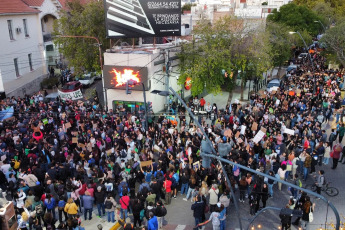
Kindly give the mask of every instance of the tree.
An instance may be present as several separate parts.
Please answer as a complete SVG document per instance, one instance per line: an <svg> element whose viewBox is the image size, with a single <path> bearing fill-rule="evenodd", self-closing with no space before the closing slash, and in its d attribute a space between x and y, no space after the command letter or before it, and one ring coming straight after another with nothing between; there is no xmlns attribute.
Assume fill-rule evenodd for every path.
<svg viewBox="0 0 345 230"><path fill-rule="evenodd" d="M344 18L345 12L345 1L343 0L294 0L294 4L306 6L311 9L315 12L322 17L324 17L324 22L329 25L329 19L331 19L339 21ZM333 15L325 14L324 10L321 8L326 8L330 7L334 14Z"/></svg>
<svg viewBox="0 0 345 230"><path fill-rule="evenodd" d="M188 76L192 79L192 95L197 95L201 93L205 90L209 93L219 93L224 85L230 91L235 85L235 79L238 74L241 78L241 87L244 87L246 81L258 76L262 76L262 73L268 69L270 65L269 42L267 34L262 29L258 31L252 31L245 25L243 21L235 18L227 17L221 18L212 25L206 21L200 21L194 31L194 38L192 42L183 45L179 55L180 59L181 74L178 82L183 85ZM226 77L222 74L222 70L226 70L232 77Z"/></svg>
<svg viewBox="0 0 345 230"><path fill-rule="evenodd" d="M344 66L345 66L345 35L344 37L345 31L345 22L338 24L335 26L326 31L324 35L321 40L321 44L323 42L327 45L327 49L331 49L336 55L339 62Z"/></svg>
<svg viewBox="0 0 345 230"><path fill-rule="evenodd" d="M60 19L56 20L54 23L54 35L72 35L77 36L79 35L97 37L102 45L102 49L105 50L108 46L109 42L106 38L105 15L104 9L102 1L91 1L86 4L81 4L80 0L73 0L67 3L67 10L62 10ZM59 46L59 51L68 59L69 65L75 68L76 73L80 73L84 70L100 70L99 55L98 47L95 40L86 38L70 38L56 37L53 42Z"/></svg>
<svg viewBox="0 0 345 230"><path fill-rule="evenodd" d="M291 53L292 43L292 39L290 35L289 34L290 29L286 26L285 25L272 22L268 22L267 24L266 31L267 29L267 34L269 34L269 39L271 47L271 51L273 66L278 67L279 67L283 66L286 61L290 59L292 52Z"/></svg>
<svg viewBox="0 0 345 230"><path fill-rule="evenodd" d="M222 69L231 69L231 63L229 59L229 48L231 44L232 33L229 26L231 19L230 17L220 18L214 25L204 20L199 22L193 32L193 42L182 45L181 52L179 53L181 73L178 84L183 85L188 76L192 79L192 87L191 89L192 95L197 95L203 92L204 89L211 93L219 93L221 90L221 86L227 81L232 81L228 78L226 79L222 74Z"/></svg>
<svg viewBox="0 0 345 230"><path fill-rule="evenodd" d="M310 9L305 6L300 6L293 3L289 3L281 7L279 11L275 10L272 11L272 14L268 15L267 21L271 22L275 22L289 27L293 30L297 31L301 31L306 30L311 36L316 36L323 27L318 23L314 22L322 19L314 12Z"/></svg>

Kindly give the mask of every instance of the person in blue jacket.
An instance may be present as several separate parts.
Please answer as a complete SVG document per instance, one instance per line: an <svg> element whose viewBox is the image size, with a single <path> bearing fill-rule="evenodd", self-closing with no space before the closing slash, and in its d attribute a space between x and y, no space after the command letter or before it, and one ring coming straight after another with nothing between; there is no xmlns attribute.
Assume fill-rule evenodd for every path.
<svg viewBox="0 0 345 230"><path fill-rule="evenodd" d="M158 230L158 221L156 216L154 216L153 212L151 212L149 213L149 217L150 219L148 221L148 230Z"/></svg>

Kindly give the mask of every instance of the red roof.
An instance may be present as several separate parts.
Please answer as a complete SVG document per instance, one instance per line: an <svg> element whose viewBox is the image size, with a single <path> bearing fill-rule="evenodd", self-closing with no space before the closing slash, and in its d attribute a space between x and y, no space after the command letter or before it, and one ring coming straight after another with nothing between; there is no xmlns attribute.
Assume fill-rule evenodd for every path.
<svg viewBox="0 0 345 230"><path fill-rule="evenodd" d="M64 9L67 9L68 8L67 5L68 2L71 2L71 0L58 0ZM83 5L85 5L90 2L94 1L96 0L79 0L79 2Z"/></svg>
<svg viewBox="0 0 345 230"><path fill-rule="evenodd" d="M44 0L21 0L29 6L35 6L39 7L43 4Z"/></svg>
<svg viewBox="0 0 345 230"><path fill-rule="evenodd" d="M41 11L32 8L30 7L21 0L0 0L0 14L17 14L27 13L29 14L38 13Z"/></svg>

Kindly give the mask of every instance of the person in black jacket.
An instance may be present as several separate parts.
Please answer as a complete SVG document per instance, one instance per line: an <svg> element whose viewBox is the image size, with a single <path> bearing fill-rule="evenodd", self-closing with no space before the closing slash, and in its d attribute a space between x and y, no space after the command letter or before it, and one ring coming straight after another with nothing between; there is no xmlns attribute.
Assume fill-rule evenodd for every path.
<svg viewBox="0 0 345 230"><path fill-rule="evenodd" d="M151 186L150 184L151 192L155 194L156 194L156 200L155 200L156 202L160 199L161 193L160 194L161 189L161 185L159 184L155 178L152 181Z"/></svg>
<svg viewBox="0 0 345 230"><path fill-rule="evenodd" d="M134 227L137 227L137 223L138 223L138 227L142 226L141 225L142 220L140 218L140 214L141 210L145 209L144 208L144 205L141 203L139 199L136 198L134 199L133 200L132 208L134 220L133 225L134 223Z"/></svg>
<svg viewBox="0 0 345 230"><path fill-rule="evenodd" d="M191 209L192 211L193 209L193 216L195 219L195 226L202 222L202 218L204 211L204 203L199 195L195 197L197 198L196 199L194 204L192 204ZM195 228L195 230L197 229L199 228Z"/></svg>
<svg viewBox="0 0 345 230"><path fill-rule="evenodd" d="M94 194L95 199L97 206L99 217L101 217L102 216L102 212L103 212L103 216L106 216L105 215L105 204L104 206L105 198L105 192L100 185L99 187L98 185L97 189Z"/></svg>
<svg viewBox="0 0 345 230"><path fill-rule="evenodd" d="M158 200L156 204L156 214L155 212L158 221L158 225L159 229L162 229L163 227L163 221L164 217L167 213L167 211L163 204L164 203L160 200Z"/></svg>

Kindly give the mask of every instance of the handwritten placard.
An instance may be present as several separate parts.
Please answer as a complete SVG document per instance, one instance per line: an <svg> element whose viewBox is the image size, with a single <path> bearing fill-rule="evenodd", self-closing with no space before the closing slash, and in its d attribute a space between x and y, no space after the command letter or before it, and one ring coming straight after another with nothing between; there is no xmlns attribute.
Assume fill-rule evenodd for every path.
<svg viewBox="0 0 345 230"><path fill-rule="evenodd" d="M144 161L140 162L141 167L150 166L152 164L152 160L148 160L150 161Z"/></svg>
<svg viewBox="0 0 345 230"><path fill-rule="evenodd" d="M71 123L69 122L65 124L65 128L67 129L71 127Z"/></svg>

